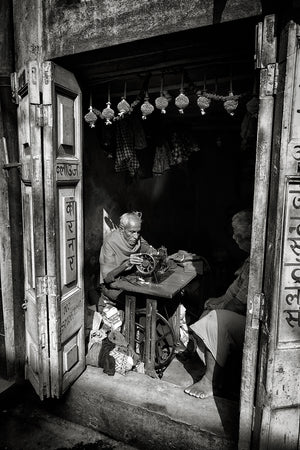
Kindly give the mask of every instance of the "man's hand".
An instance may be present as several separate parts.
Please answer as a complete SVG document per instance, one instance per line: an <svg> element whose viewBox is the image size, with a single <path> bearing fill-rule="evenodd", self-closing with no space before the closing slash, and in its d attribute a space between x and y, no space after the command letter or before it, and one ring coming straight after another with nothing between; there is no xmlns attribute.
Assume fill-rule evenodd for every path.
<svg viewBox="0 0 300 450"><path fill-rule="evenodd" d="M204 309L209 310L222 309L223 305L223 297L218 297L220 298L211 298L206 301L204 305Z"/></svg>
<svg viewBox="0 0 300 450"><path fill-rule="evenodd" d="M140 264L144 261L143 260L140 256L137 255L139 254L131 254L128 261L128 264L131 266L138 264Z"/></svg>

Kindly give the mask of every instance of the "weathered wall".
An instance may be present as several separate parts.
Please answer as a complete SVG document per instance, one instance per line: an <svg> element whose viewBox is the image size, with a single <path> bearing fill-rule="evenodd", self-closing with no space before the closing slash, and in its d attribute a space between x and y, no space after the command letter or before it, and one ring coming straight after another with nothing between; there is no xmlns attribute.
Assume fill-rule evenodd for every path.
<svg viewBox="0 0 300 450"><path fill-rule="evenodd" d="M44 9L44 37L45 55L48 59L65 55L82 52L132 41L213 24L257 15L261 14L261 0L250 0L246 2L242 0L183 0L179 1L167 0L130 0L104 1L92 0L85 1L75 0L47 0L43 1ZM23 0L23 4L29 2Z"/></svg>
<svg viewBox="0 0 300 450"><path fill-rule="evenodd" d="M25 64L27 62L31 60L38 60L42 58L42 39L41 4L41 0L13 0L14 31L15 53L15 65L18 72Z"/></svg>

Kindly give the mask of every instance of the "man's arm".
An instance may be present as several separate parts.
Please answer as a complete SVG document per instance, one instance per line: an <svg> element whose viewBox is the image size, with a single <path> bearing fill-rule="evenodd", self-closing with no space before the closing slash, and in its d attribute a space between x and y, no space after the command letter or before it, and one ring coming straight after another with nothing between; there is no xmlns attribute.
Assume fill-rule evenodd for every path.
<svg viewBox="0 0 300 450"><path fill-rule="evenodd" d="M109 284L110 283L114 282L116 278L117 277L123 272L133 267L133 265L142 263L142 259L135 254L131 254L133 255L130 255L129 259L114 269L107 273L105 277L104 278L104 282Z"/></svg>

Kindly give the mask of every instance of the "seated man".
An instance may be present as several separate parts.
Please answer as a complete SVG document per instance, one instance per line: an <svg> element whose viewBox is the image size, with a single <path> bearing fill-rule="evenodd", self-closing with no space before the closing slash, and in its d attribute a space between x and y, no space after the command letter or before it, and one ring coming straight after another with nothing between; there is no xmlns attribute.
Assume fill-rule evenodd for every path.
<svg viewBox="0 0 300 450"><path fill-rule="evenodd" d="M151 246L140 236L142 220L141 213L133 212L127 212L120 217L119 228L111 231L104 240L100 253L100 282L102 293L112 301L116 301L121 291L117 289L113 289L111 285L120 274L128 273L132 269L134 265L142 262L141 258L136 255L138 253L147 253Z"/></svg>
<svg viewBox="0 0 300 450"><path fill-rule="evenodd" d="M219 382L221 369L225 364L231 348L242 349L245 329L245 320L249 275L249 256L241 267L237 272L237 279L230 285L225 294L218 298L211 298L206 301L205 306L205 311L197 322L190 326L191 329L194 333L197 346L197 352L200 357L206 366L206 370L204 375L201 380L185 389L186 394L199 398L204 398L213 395L213 386ZM233 216L232 222L233 232L233 238L241 249L250 254L251 236L252 214L248 211L241 211Z"/></svg>

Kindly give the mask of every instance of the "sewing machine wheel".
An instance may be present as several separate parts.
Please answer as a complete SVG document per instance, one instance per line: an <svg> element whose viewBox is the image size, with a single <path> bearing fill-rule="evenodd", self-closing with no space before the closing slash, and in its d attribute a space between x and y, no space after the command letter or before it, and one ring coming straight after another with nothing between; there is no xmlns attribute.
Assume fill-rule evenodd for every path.
<svg viewBox="0 0 300 450"><path fill-rule="evenodd" d="M167 319L157 312L156 317L156 332L155 355L155 370L160 374L169 365L173 358L176 345L175 344L175 336L172 328ZM146 309L138 309L136 312L136 327L135 346L135 350L143 359L144 351L145 334L146 316Z"/></svg>
<svg viewBox="0 0 300 450"><path fill-rule="evenodd" d="M151 255L145 253L141 253L136 255L138 256L143 260L142 263L136 265L138 271L144 275L150 275L154 270L156 265L155 260Z"/></svg>

